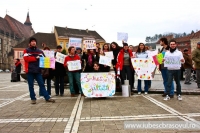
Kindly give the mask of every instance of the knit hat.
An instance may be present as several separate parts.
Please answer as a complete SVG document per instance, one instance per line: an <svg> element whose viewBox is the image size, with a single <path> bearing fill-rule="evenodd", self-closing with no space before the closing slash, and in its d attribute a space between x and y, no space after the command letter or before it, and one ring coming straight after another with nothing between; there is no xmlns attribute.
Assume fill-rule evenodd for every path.
<svg viewBox="0 0 200 133"><path fill-rule="evenodd" d="M76 50L80 50L82 53L82 49L79 47L77 47Z"/></svg>
<svg viewBox="0 0 200 133"><path fill-rule="evenodd" d="M36 38L32 37L31 37L29 41L30 44L32 40L33 41L34 40L37 44L37 42Z"/></svg>

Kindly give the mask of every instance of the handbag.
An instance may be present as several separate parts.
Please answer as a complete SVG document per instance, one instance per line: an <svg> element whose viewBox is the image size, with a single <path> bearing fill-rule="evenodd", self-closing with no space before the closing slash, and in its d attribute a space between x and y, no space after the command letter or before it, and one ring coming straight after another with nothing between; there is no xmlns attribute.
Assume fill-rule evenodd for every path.
<svg viewBox="0 0 200 133"><path fill-rule="evenodd" d="M45 68L41 70L41 73L43 78L47 78L49 75L49 68Z"/></svg>

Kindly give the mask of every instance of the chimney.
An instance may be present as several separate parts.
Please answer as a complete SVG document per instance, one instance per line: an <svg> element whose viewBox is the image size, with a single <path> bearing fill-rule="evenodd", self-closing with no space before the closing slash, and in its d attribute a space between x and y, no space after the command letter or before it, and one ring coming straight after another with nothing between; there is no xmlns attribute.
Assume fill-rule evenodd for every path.
<svg viewBox="0 0 200 133"><path fill-rule="evenodd" d="M87 34L88 33L88 29L86 29Z"/></svg>

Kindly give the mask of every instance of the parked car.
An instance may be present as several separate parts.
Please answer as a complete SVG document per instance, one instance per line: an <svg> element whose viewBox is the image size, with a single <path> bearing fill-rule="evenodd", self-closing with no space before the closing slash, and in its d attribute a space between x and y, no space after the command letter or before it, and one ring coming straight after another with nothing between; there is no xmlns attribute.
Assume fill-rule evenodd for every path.
<svg viewBox="0 0 200 133"><path fill-rule="evenodd" d="M1 70L0 68L0 72L3 72L2 68Z"/></svg>
<svg viewBox="0 0 200 133"><path fill-rule="evenodd" d="M6 69L5 72L10 72L10 70Z"/></svg>

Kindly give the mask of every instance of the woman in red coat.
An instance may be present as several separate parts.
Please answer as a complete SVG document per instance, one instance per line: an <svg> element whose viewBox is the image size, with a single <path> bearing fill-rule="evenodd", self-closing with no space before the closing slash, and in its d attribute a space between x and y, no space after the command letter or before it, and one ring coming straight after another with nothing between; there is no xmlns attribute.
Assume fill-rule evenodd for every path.
<svg viewBox="0 0 200 133"><path fill-rule="evenodd" d="M125 79L129 80L129 84L131 88L132 91L133 86L132 71L133 68L131 62L131 58L133 58L133 55L131 49L130 51L127 43L123 43L123 49L121 49L118 55L117 60L116 68L117 70L120 69L120 73L122 84L124 84L124 80L127 80Z"/></svg>

